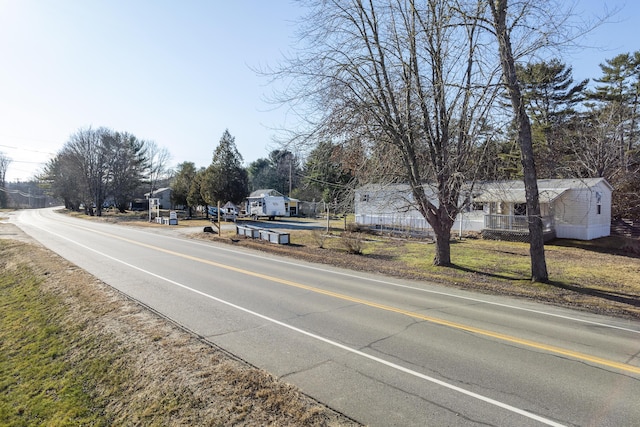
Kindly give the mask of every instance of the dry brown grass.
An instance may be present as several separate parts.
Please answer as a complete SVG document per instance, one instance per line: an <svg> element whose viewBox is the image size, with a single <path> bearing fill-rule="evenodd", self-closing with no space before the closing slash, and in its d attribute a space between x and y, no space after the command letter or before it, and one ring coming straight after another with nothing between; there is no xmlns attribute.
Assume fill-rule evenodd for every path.
<svg viewBox="0 0 640 427"><path fill-rule="evenodd" d="M94 397L95 410L103 411L100 419L111 425L154 425L171 426L192 425L213 426L224 425L247 426L345 426L358 424L334 412L303 394L296 388L278 380L269 374L234 358L133 301L41 246L14 239L15 235L24 235L12 224L0 223L0 235L13 239L0 244L0 250L4 266L27 265L41 283L41 292L55 297L64 307L63 329L65 324L78 335L63 356L73 365L75 360L109 358L108 372L104 372L96 382L86 384ZM84 343L93 343L89 349Z"/></svg>

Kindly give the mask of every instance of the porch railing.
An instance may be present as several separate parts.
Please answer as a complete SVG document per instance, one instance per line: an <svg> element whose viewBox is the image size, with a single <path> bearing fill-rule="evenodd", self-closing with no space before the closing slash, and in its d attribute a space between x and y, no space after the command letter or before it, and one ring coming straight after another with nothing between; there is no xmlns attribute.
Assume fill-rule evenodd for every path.
<svg viewBox="0 0 640 427"><path fill-rule="evenodd" d="M528 232L529 229L528 224L528 216L510 215L500 215L493 214L484 216L484 229L518 231ZM551 231L553 226L552 221L552 217L545 216L542 217L543 225L543 231Z"/></svg>

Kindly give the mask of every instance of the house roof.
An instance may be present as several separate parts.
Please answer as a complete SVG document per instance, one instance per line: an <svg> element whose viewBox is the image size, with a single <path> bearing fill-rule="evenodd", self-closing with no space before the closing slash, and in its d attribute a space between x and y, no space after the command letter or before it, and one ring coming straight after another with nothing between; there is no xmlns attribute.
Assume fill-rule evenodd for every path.
<svg viewBox="0 0 640 427"><path fill-rule="evenodd" d="M258 198L268 196L283 196L284 195L274 189L259 189L254 191L247 197L252 198Z"/></svg>
<svg viewBox="0 0 640 427"><path fill-rule="evenodd" d="M526 193L524 189L497 189L495 190L485 190L478 196L474 197L474 201L479 202L484 202L499 201L511 203L526 203ZM568 188L564 188L560 189L539 189L539 200L542 202L552 202L564 193L570 189Z"/></svg>
<svg viewBox="0 0 640 427"><path fill-rule="evenodd" d="M474 201L479 202L488 202L501 201L515 203L526 203L526 196L524 182L521 180L512 180L510 181L498 181L478 182L473 186ZM550 203L566 192L572 189L582 189L591 188L598 185L603 184L612 191L613 189L609 183L603 178L576 178L574 179L542 179L537 181L539 197L540 201L544 203ZM368 184L359 188L358 191L362 192L383 190L389 192L407 192L411 188L406 184ZM430 188L435 192L431 186L425 184L425 188Z"/></svg>
<svg viewBox="0 0 640 427"><path fill-rule="evenodd" d="M168 191L169 191L170 193L171 189L170 187L165 187L163 188L155 189L153 192L154 195ZM148 193L144 193L144 196L148 198L150 194L150 192L146 192Z"/></svg>
<svg viewBox="0 0 640 427"><path fill-rule="evenodd" d="M515 203L526 203L526 195L523 181L519 180L517 181L501 181L481 183L476 186L474 201L480 202L501 201ZM595 186L602 182L605 183L607 187L612 188L604 178L586 178L582 179L542 179L537 181L538 187L539 198L541 202L551 203L567 191L571 189L590 188Z"/></svg>
<svg viewBox="0 0 640 427"><path fill-rule="evenodd" d="M261 198L267 196L283 197L285 200L298 202L300 200L286 196L276 190L272 189L260 189L252 192L247 198L247 199L254 198Z"/></svg>

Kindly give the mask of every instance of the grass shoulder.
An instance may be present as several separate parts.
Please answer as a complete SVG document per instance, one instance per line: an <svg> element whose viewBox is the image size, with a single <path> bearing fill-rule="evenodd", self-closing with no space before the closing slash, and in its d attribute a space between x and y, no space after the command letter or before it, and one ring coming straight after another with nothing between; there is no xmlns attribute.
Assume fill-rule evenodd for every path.
<svg viewBox="0 0 640 427"><path fill-rule="evenodd" d="M278 381L269 374L235 359L133 302L87 273L39 246L14 240L0 239L0 343L0 417L3 425L49 425L64 426L87 425L225 425L340 426L357 424L310 399L288 384ZM12 226L0 223L0 228Z"/></svg>

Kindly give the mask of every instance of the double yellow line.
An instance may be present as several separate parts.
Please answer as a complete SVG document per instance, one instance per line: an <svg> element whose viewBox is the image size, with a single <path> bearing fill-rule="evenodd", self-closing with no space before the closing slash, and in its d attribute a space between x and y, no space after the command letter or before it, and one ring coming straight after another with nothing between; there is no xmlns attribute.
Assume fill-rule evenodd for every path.
<svg viewBox="0 0 640 427"><path fill-rule="evenodd" d="M316 293L378 309L405 315L413 318L495 339L547 352L636 374L640 374L640 367L618 362L595 356L512 336L438 318L421 314L387 305L303 284L288 280L259 273L192 256L107 233L94 230L90 231L143 247L186 259L210 265L219 268L257 278Z"/></svg>

